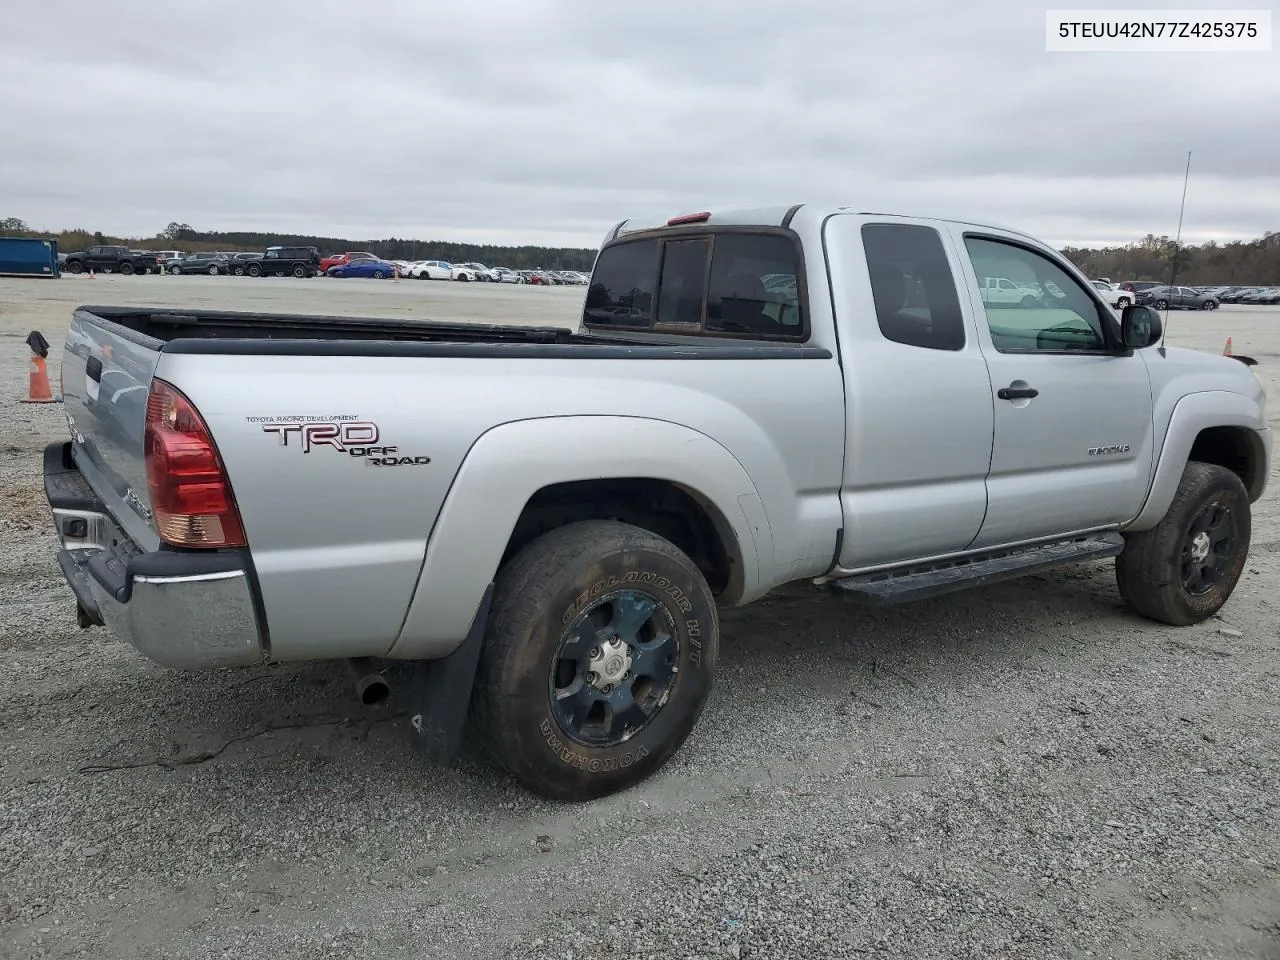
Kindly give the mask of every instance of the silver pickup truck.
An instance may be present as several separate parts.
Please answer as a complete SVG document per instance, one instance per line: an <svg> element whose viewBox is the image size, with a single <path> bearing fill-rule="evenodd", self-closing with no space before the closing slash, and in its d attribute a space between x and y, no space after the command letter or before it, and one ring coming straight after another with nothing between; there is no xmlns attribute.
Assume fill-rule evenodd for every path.
<svg viewBox="0 0 1280 960"><path fill-rule="evenodd" d="M1075 562L1114 557L1119 593L1136 612L1167 624L1193 624L1214 615L1234 590L1250 545L1250 509L1268 478L1271 443L1259 380L1237 360L1163 346L1160 314L1138 305L1117 314L1069 261L1027 235L994 226L797 205L617 224L598 253L578 330L106 307L76 309L65 344L62 384L72 440L47 449L46 490L64 549L57 556L85 626L103 625L161 664L194 669L323 658L355 662L368 700L383 694L374 661L413 661L403 695L414 736L432 758L452 757L469 716L494 757L531 790L559 799L597 798L657 771L689 735L713 686L720 608L747 604L787 581L807 580L862 603L901 602ZM1007 277L1036 296L984 303L984 282Z"/></svg>

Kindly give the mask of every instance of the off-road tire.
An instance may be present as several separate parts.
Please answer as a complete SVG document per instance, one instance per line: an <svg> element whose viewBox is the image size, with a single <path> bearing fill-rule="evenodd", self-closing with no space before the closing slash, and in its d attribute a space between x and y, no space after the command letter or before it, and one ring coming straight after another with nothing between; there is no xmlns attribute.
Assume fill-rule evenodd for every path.
<svg viewBox="0 0 1280 960"><path fill-rule="evenodd" d="M1229 600L1247 561L1251 530L1250 502L1245 486L1237 475L1222 466L1193 461L1186 465L1177 492L1163 519L1153 529L1125 535L1125 547L1116 560L1117 583L1122 597L1131 608L1147 618L1170 625L1183 626L1202 622L1215 614ZM1215 504L1228 508L1235 541L1219 577L1208 591L1196 596L1185 587L1182 572L1183 553L1190 537L1190 530L1202 511Z"/></svg>
<svg viewBox="0 0 1280 960"><path fill-rule="evenodd" d="M486 751L532 792L560 801L584 801L604 796L639 783L663 766L684 742L700 716L712 687L718 648L718 615L712 591L696 565L670 541L638 527L614 521L592 520L566 525L543 535L522 549L498 574L472 699L473 728ZM557 720L551 704L552 671L564 632L599 597L634 588L658 603L656 616L670 619L677 645L669 661L676 665L665 700L628 740L610 745L589 746L573 738Z"/></svg>

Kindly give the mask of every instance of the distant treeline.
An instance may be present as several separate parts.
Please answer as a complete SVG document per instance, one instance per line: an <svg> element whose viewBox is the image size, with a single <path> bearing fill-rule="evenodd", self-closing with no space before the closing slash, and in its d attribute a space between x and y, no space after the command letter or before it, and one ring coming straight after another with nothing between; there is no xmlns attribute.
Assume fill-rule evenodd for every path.
<svg viewBox="0 0 1280 960"><path fill-rule="evenodd" d="M271 245L315 245L323 254L362 250L393 260L438 259L453 262L475 262L518 269L590 270L597 250L582 248L552 248L528 245L516 247L397 239L355 241L339 238L272 233L197 231L188 224L173 222L155 236L147 239L113 237L81 229L58 232L35 231L18 218L0 219L0 233L58 239L60 251L68 252L93 244L119 244L141 249L176 249L185 252L210 251L260 251ZM1114 281L1131 280L1170 281L1188 284L1280 284L1280 233L1267 232L1258 240L1183 246L1180 250L1170 237L1150 235L1130 245L1094 249L1069 247L1061 251L1091 278L1108 277Z"/></svg>
<svg viewBox="0 0 1280 960"><path fill-rule="evenodd" d="M1124 280L1173 281L1178 284L1265 285L1280 284L1280 233L1268 232L1260 239L1219 244L1211 241L1201 245L1178 247L1169 236L1148 235L1136 244L1098 249L1066 248L1062 252L1090 278L1106 277L1116 282Z"/></svg>
<svg viewBox="0 0 1280 960"><path fill-rule="evenodd" d="M186 224L173 223L152 238L121 238L81 229L53 232L33 230L21 219L0 217L0 234L56 239L62 252L81 250L90 245L109 244L149 250L172 249L186 253L210 251L262 251L269 246L315 246L324 254L352 251L366 251L388 259L410 261L436 259L454 263L479 262L489 266L503 266L515 269L590 270L597 250L584 248L553 248L530 245L516 247L402 239L364 240L259 232L229 232L199 231Z"/></svg>

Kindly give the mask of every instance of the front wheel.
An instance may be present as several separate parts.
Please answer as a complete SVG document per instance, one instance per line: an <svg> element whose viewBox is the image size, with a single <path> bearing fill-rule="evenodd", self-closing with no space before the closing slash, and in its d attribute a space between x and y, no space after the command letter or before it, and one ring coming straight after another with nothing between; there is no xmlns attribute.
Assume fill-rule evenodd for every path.
<svg viewBox="0 0 1280 960"><path fill-rule="evenodd" d="M522 549L498 575L473 697L474 718L490 752L528 789L552 799L578 801L598 798L635 785L657 771L682 745L700 716L711 689L718 648L718 615L712 591L696 565L674 544L646 530L620 522L595 520L575 523L551 531Z"/></svg>
<svg viewBox="0 0 1280 960"><path fill-rule="evenodd" d="M1202 310L1210 310L1215 309L1216 305L1213 301L1205 301L1202 305Z"/></svg>
<svg viewBox="0 0 1280 960"><path fill-rule="evenodd" d="M252 277L259 277L262 271L260 266L257 264L253 264L248 267L248 274Z"/></svg>
<svg viewBox="0 0 1280 960"><path fill-rule="evenodd" d="M214 276L218 275L220 271L217 265L211 265L208 270L209 275Z"/></svg>
<svg viewBox="0 0 1280 960"><path fill-rule="evenodd" d="M176 266L171 267L169 271L171 275L180 275L181 271L180 267Z"/></svg>
<svg viewBox="0 0 1280 960"><path fill-rule="evenodd" d="M1117 308L1122 310L1127 307L1131 304L1131 300L1126 297L1120 297L1117 302Z"/></svg>
<svg viewBox="0 0 1280 960"><path fill-rule="evenodd" d="M1165 517L1153 529L1125 535L1125 547L1116 560L1117 583L1122 597L1137 613L1160 622L1179 626L1200 623L1215 614L1230 597L1247 561L1251 532L1251 513L1248 493L1239 477L1224 467L1191 460L1186 466L1178 489Z"/></svg>
<svg viewBox="0 0 1280 960"><path fill-rule="evenodd" d="M135 271L133 264L126 262L121 264L120 269L120 273L123 275L133 275Z"/></svg>
<svg viewBox="0 0 1280 960"><path fill-rule="evenodd" d="M1168 300L1161 299L1156 301L1154 305L1156 310L1162 311L1168 309Z"/></svg>

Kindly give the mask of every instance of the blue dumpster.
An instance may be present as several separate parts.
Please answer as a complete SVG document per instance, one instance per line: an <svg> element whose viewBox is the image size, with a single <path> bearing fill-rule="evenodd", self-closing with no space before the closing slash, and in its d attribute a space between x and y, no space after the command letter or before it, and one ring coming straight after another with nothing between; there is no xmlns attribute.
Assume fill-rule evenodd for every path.
<svg viewBox="0 0 1280 960"><path fill-rule="evenodd" d="M37 276L54 277L59 276L58 253L57 241L31 238L13 237L0 237L0 275L15 276Z"/></svg>

